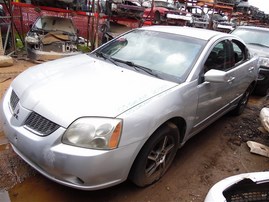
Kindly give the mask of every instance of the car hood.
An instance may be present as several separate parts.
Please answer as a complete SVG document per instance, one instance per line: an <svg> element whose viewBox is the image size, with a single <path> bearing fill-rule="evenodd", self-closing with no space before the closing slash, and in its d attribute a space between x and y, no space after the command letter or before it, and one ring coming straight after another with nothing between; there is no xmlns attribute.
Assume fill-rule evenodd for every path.
<svg viewBox="0 0 269 202"><path fill-rule="evenodd" d="M253 54L257 54L258 56L265 57L269 57L269 48L256 45L252 45L248 44L248 46L250 50Z"/></svg>
<svg viewBox="0 0 269 202"><path fill-rule="evenodd" d="M114 65L94 58L85 54L69 57L41 64L34 67L30 68L18 76L12 83L12 87L20 99L20 102L23 107L35 112L60 125L66 127L77 118L85 116L112 117L116 117L120 114L162 92L177 85L176 83L166 81L126 69Z"/></svg>

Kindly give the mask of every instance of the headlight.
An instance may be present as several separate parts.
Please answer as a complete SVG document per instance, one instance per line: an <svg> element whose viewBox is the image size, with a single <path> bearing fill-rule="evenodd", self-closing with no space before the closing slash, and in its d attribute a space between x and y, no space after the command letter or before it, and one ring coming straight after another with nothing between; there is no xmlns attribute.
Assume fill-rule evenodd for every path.
<svg viewBox="0 0 269 202"><path fill-rule="evenodd" d="M259 62L259 66L264 66L269 68L269 58L260 57Z"/></svg>
<svg viewBox="0 0 269 202"><path fill-rule="evenodd" d="M30 32L30 34L29 32L25 38L25 40L27 43L34 44L38 44L39 43L39 39L38 35L34 32Z"/></svg>
<svg viewBox="0 0 269 202"><path fill-rule="evenodd" d="M122 120L118 119L102 118L91 118L81 118L72 123L68 128L64 134L62 140L63 143L75 146L93 149L115 149L118 145L120 139L122 128Z"/></svg>

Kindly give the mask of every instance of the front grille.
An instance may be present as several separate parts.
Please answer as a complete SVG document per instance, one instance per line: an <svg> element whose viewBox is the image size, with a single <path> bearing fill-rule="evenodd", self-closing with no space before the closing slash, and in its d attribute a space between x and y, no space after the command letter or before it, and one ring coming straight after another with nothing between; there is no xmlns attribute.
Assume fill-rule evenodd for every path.
<svg viewBox="0 0 269 202"><path fill-rule="evenodd" d="M269 182L260 183L256 183L249 179L245 179L233 185L224 191L223 194L228 202L268 202L269 200Z"/></svg>
<svg viewBox="0 0 269 202"><path fill-rule="evenodd" d="M228 201L235 202L268 202L269 200L269 193L267 192L255 191L257 192L248 192L237 194L232 196Z"/></svg>
<svg viewBox="0 0 269 202"><path fill-rule="evenodd" d="M25 122L25 126L31 130L33 132L37 133L38 135L45 136L50 134L57 130L59 127L60 126L55 123L34 112L32 112L28 117Z"/></svg>
<svg viewBox="0 0 269 202"><path fill-rule="evenodd" d="M73 45L72 47L71 43L57 42L53 42L55 43L47 44L43 44L43 46L42 51L47 52L53 51L59 53L68 53L72 51Z"/></svg>
<svg viewBox="0 0 269 202"><path fill-rule="evenodd" d="M14 111L14 110L16 107L19 101L19 99L15 92L13 91L12 91L10 99L10 105L13 111Z"/></svg>

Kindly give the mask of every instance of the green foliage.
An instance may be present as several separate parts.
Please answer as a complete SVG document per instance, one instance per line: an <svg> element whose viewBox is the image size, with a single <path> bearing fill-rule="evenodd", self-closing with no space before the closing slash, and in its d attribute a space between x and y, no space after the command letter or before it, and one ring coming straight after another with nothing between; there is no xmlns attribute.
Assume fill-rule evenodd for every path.
<svg viewBox="0 0 269 202"><path fill-rule="evenodd" d="M78 50L84 53L86 53L91 51L91 47L86 45L78 45Z"/></svg>
<svg viewBox="0 0 269 202"><path fill-rule="evenodd" d="M24 47L24 45L18 34L16 34L15 38L16 44L16 48L19 49L23 49Z"/></svg>

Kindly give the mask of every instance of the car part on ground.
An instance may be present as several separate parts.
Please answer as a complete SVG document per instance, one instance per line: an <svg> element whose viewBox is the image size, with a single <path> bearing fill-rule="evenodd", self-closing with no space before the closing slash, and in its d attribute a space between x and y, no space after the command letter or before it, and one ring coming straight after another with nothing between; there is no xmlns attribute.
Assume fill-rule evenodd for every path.
<svg viewBox="0 0 269 202"><path fill-rule="evenodd" d="M12 66L14 63L13 58L10 56L0 55L0 69L1 67L5 67Z"/></svg>
<svg viewBox="0 0 269 202"><path fill-rule="evenodd" d="M71 19L67 18L58 17L52 16L40 16L36 21L30 30L25 38L27 53L28 57L33 60L40 60L44 61L51 60L63 57L69 56L80 53L78 50L78 45L79 41L78 39L77 30L73 24Z"/></svg>
<svg viewBox="0 0 269 202"><path fill-rule="evenodd" d="M246 173L229 177L222 180L215 184L209 191L205 199L205 202L238 202L236 201L252 202L269 201L269 171L264 172L260 172Z"/></svg>
<svg viewBox="0 0 269 202"><path fill-rule="evenodd" d="M259 75L256 87L255 88L254 92L258 95L264 96L267 95L269 87L269 28L256 27L250 26L238 26L236 29L231 32L231 34L236 35L243 39L248 45L251 52L254 54L258 55L260 57L259 62Z"/></svg>
<svg viewBox="0 0 269 202"><path fill-rule="evenodd" d="M250 148L250 152L256 154L267 157L269 158L269 147L263 144L257 142L251 141L247 141L247 144Z"/></svg>
<svg viewBox="0 0 269 202"><path fill-rule="evenodd" d="M3 129L15 152L29 164L45 176L61 184L79 189L94 190L109 187L120 183L129 178L138 186L147 186L159 180L169 168L178 149L186 143L189 139L219 118L232 110L241 113L246 105L250 91L255 85L258 73L258 58L251 57L245 44L240 38L229 34L202 29L174 26L149 26L130 31L113 39L89 54L82 54L44 63L27 70L14 79L4 97L0 109L3 122Z"/></svg>

